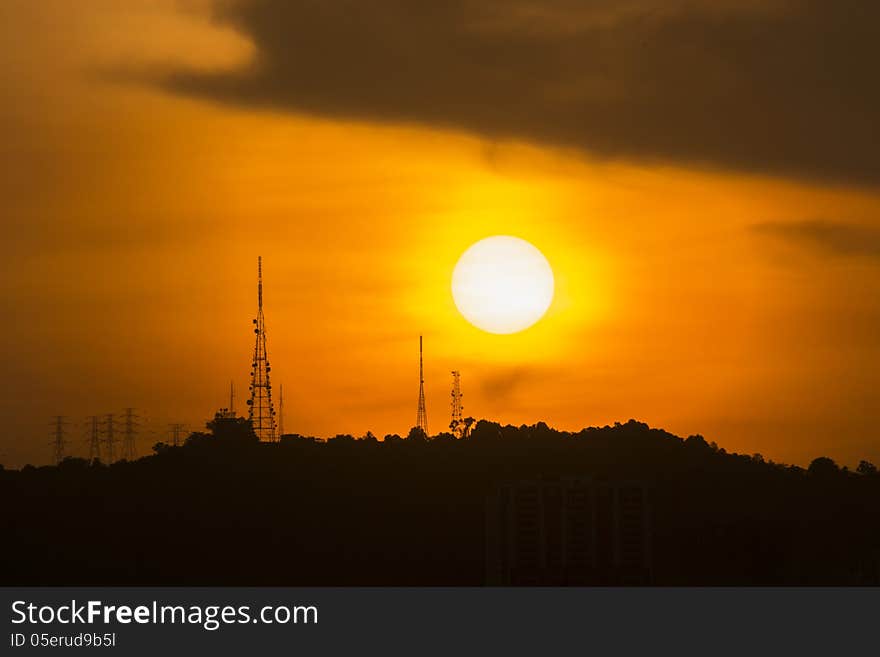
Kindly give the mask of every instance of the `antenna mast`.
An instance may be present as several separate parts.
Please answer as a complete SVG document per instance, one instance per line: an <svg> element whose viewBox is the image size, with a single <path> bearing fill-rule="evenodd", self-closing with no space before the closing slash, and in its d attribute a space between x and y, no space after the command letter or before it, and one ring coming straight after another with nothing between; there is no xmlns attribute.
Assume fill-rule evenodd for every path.
<svg viewBox="0 0 880 657"><path fill-rule="evenodd" d="M278 435L280 439L284 434L284 411L283 388L283 383L279 387L279 397L278 420Z"/></svg>
<svg viewBox="0 0 880 657"><path fill-rule="evenodd" d="M249 411L248 416L255 434L262 441L276 441L276 421L274 408L272 403L270 377L271 368L268 358L267 340L263 306L262 259L258 256L258 310L257 317L253 320L255 337L255 346L251 374L250 397L248 401Z"/></svg>
<svg viewBox="0 0 880 657"><path fill-rule="evenodd" d="M462 396L460 382L460 371L452 371L453 383L451 395L452 416L450 424L450 429L456 437L461 438L464 432Z"/></svg>
<svg viewBox="0 0 880 657"><path fill-rule="evenodd" d="M419 361L420 379L419 396L417 416L417 428L421 429L425 436L428 436L427 418L426 409L424 386L423 355L423 337L420 335L419 341L420 345L420 356Z"/></svg>

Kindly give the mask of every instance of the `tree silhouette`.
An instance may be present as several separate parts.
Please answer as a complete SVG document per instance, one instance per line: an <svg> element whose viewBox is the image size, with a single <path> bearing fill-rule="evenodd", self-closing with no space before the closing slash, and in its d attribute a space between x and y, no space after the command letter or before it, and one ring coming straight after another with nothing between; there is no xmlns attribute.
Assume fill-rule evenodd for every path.
<svg viewBox="0 0 880 657"><path fill-rule="evenodd" d="M858 465L856 470L858 474L869 476L873 476L877 475L878 471L877 467L871 462L865 460L861 460Z"/></svg>
<svg viewBox="0 0 880 657"><path fill-rule="evenodd" d="M840 473L840 469L836 463L831 459L827 457L818 457L811 462L808 468L808 473L811 475L821 477L828 477L836 475Z"/></svg>
<svg viewBox="0 0 880 657"><path fill-rule="evenodd" d="M342 433L329 440L289 433L277 443L258 443L247 420L216 417L179 447L157 444L154 455L109 465L70 458L55 466L0 470L0 498L7 502L0 517L0 564L8 564L2 581L8 585L478 585L484 583L488 503L504 485L580 477L598 483L635 482L649 494L653 584L666 585L823 585L880 584L880 475L867 460L848 473L827 457L816 458L807 469L724 451L698 435L684 439L634 420L572 432L558 431L544 423L515 426L468 418L470 430L460 439L447 432L430 438L415 429L404 439L391 433L381 442L368 432L361 440Z"/></svg>

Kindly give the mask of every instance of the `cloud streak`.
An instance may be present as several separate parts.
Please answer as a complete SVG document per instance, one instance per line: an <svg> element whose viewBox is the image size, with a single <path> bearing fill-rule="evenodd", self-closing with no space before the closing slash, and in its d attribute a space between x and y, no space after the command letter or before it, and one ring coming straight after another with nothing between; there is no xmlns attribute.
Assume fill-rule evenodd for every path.
<svg viewBox="0 0 880 657"><path fill-rule="evenodd" d="M851 0L781 0L777 2L660 2L649 0L586 3L569 0L450 0L445 2L264 0L225 1L217 3L217 18L251 38L258 50L255 65L233 73L176 72L162 82L176 93L205 97L228 103L390 123L411 123L465 130L490 138L514 138L585 151L597 157L669 162L871 185L880 183L880 86L875 83L874 64L880 60L880 41L876 37L880 4Z"/></svg>
<svg viewBox="0 0 880 657"><path fill-rule="evenodd" d="M780 238L790 242L805 246L822 253L842 256L861 257L880 259L880 229L872 227L818 220L808 220L793 223L771 222L757 224L754 228L758 233Z"/></svg>

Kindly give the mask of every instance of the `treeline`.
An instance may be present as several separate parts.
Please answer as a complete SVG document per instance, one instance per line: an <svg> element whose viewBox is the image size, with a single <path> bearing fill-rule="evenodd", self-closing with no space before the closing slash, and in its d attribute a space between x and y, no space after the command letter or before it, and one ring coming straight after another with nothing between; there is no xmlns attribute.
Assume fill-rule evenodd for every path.
<svg viewBox="0 0 880 657"><path fill-rule="evenodd" d="M288 434L275 443L258 443L246 420L216 417L203 432L192 433L181 448L159 443L150 457L110 465L69 458L57 466L0 471L0 497L7 502L2 521L3 581L9 584L278 585L481 585L484 581L484 517L486 496L506 482L570 476L642 482L650 493L654 584L668 585L880 584L880 474L865 460L852 472L821 456L805 468L771 462L758 455L732 454L696 435L684 439L635 421L571 433L556 431L543 423L517 427L482 421L471 424L463 438L449 432L428 438L415 428L408 436L339 435L326 441Z"/></svg>

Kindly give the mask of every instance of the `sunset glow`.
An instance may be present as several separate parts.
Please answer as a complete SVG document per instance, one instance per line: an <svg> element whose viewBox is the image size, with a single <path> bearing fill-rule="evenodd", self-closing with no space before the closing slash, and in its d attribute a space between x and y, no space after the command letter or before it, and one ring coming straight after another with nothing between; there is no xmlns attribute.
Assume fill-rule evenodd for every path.
<svg viewBox="0 0 880 657"><path fill-rule="evenodd" d="M425 384L429 417L448 421L450 370L460 370L469 414L518 425L543 420L568 431L635 418L686 436L699 432L729 449L802 463L821 452L845 462L880 455L869 437L878 423L880 288L878 261L865 239L847 239L878 225L880 197L875 186L775 166L766 168L693 150L642 152L587 147L548 124L484 128L480 117L434 116L430 107L406 105L400 117L370 95L368 104L337 108L293 72L289 88L271 80L254 89L239 82L275 43L247 23L216 20L210 2L6 2L0 10L4 83L17 100L0 104L5 231L2 290L6 381L0 403L12 429L0 453L8 466L46 457L44 418L60 413L80 421L87 414L136 405L146 417L139 449L146 453L174 421L195 428L227 401L229 381L247 390L256 297L254 262L263 255L266 317L275 383L284 385L286 428L307 435L406 433L415 415L414 346L425 335ZM498 235L516 236L538 248L542 259L459 262L471 244ZM602 106L624 92L601 77L580 90L549 81L544 94L554 103L600 98ZM549 33L537 42L550 45L574 31L612 25L618 16L579 17L587 25L557 26L549 12L522 34ZM476 17L461 34L490 38L520 25L505 13ZM534 294L484 272L528 263ZM466 110L479 93L457 95ZM327 93L344 93L346 84L335 82ZM478 300L486 283L492 297Z"/></svg>
<svg viewBox="0 0 880 657"><path fill-rule="evenodd" d="M553 299L554 282L552 269L542 253L526 241L511 236L495 236L480 241L470 247L457 262L452 279L452 291L458 309L466 319L476 326L490 333L503 334L515 333L530 327L544 315Z"/></svg>

